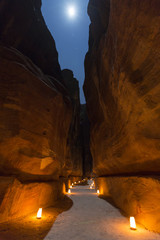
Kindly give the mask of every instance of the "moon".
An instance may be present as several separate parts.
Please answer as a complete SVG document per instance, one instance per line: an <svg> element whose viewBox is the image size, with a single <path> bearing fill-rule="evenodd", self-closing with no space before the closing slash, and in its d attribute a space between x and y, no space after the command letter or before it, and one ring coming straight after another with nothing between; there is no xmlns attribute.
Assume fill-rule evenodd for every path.
<svg viewBox="0 0 160 240"><path fill-rule="evenodd" d="M69 5L71 6L68 6L67 11L67 15L68 13L69 18L75 18L76 16L76 7L73 5Z"/></svg>

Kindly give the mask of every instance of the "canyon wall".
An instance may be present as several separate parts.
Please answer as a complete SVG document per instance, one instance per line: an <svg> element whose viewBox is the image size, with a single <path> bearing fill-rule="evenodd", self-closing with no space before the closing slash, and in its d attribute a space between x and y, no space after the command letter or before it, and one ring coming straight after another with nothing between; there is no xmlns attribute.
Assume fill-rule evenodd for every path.
<svg viewBox="0 0 160 240"><path fill-rule="evenodd" d="M159 69L160 63L160 47L159 43L160 31L160 19L159 15L160 7L160 2L157 0L148 0L144 1L134 0L106 0L102 1L94 0L90 0L88 8L88 12L91 19L89 43L89 50L86 56L85 63L85 67L86 77L84 85L84 89L87 102L87 107L89 118L91 125L91 149L93 160L93 169L97 176L107 176L112 176L112 188L116 188L117 180L114 176L134 176L139 176L136 180L138 185L138 181L140 185L143 181L140 176L156 175L160 175L160 73ZM137 219L149 229L160 232L160 229L149 223L149 217L157 212L155 216L157 223L160 216L155 206L159 197L159 190L155 194L146 199L147 204L153 205L154 212L151 207L149 216L145 215L142 209L141 219L137 217ZM129 191L125 191L123 179L119 184L119 192L126 203L130 191L132 192L132 184L128 184ZM129 215L131 213L126 205L121 203L116 204L125 212ZM139 200L142 197L135 193L135 203L138 209ZM149 178L146 189L153 185L152 178ZM159 180L154 181L154 188L159 189ZM149 192L144 194L144 188L142 188L142 195L149 195ZM115 199L115 191L110 195ZM138 210L134 212L135 217L138 216ZM129 178L132 183L133 178Z"/></svg>
<svg viewBox="0 0 160 240"><path fill-rule="evenodd" d="M88 117L86 108L86 104L81 104L80 118L81 132L81 138L83 149L82 156L83 154L83 173L85 177L92 177L92 156L90 150L90 125Z"/></svg>
<svg viewBox="0 0 160 240"><path fill-rule="evenodd" d="M47 207L55 204L58 199L62 198L65 191L64 183L67 187L67 179L71 172L74 172L76 176L80 177L82 173L81 170L76 174L77 169L72 158L68 158L68 141L71 122L74 122L75 115L72 110L72 102L64 83L60 67L58 61L58 56L54 41L46 26L40 10L41 4L41 0L17 0L12 3L8 0L0 1L0 98L0 176L1 180L0 187L0 221L5 221L17 217L23 216L37 210L40 207ZM79 162L79 167L83 164Z"/></svg>
<svg viewBox="0 0 160 240"><path fill-rule="evenodd" d="M70 163L72 162L71 170L69 175L72 176L81 176L83 175L82 162L82 153L83 145L81 139L80 117L80 103L79 88L79 84L76 78L74 78L72 70L64 69L62 72L63 79L68 92L71 99L72 106L72 110L73 114L69 132L68 141L67 139L68 149L68 153L67 157Z"/></svg>

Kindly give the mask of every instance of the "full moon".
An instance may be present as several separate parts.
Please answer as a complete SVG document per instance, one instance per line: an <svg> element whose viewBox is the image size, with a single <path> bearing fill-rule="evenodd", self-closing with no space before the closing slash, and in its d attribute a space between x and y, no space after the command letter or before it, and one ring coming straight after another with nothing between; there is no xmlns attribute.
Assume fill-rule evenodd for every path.
<svg viewBox="0 0 160 240"><path fill-rule="evenodd" d="M76 10L75 6L69 6L67 10L68 16L71 18L75 18L76 14Z"/></svg>

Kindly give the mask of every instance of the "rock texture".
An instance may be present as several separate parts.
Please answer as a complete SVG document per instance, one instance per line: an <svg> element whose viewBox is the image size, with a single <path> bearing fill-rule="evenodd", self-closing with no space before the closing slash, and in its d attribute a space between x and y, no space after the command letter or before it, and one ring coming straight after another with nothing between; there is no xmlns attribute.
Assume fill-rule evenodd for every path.
<svg viewBox="0 0 160 240"><path fill-rule="evenodd" d="M111 198L115 205L122 210L123 213L129 217L134 216L137 222L141 223L148 229L156 232L160 232L160 228L159 224L160 220L160 208L159 204L160 200L160 180L155 178L147 177L110 177L106 178L98 178L96 182L97 182L97 186L100 190L100 194L107 199Z"/></svg>
<svg viewBox="0 0 160 240"><path fill-rule="evenodd" d="M19 182L16 178L6 177L0 177L0 190L1 188L0 195L0 222L11 220L11 219L27 215L35 211L37 211L40 207L44 208L50 206L51 206L61 198L63 197L62 192L62 183L58 181L47 183L35 183L23 184Z"/></svg>
<svg viewBox="0 0 160 240"><path fill-rule="evenodd" d="M2 0L0 3L0 101L0 221L6 221L13 218L23 216L37 210L40 207L47 207L55 204L58 199L62 198L68 186L67 178L72 172L77 176L82 176L82 159L73 159L76 155L72 154L68 159L68 152L75 153L80 151L77 147L76 143L71 150L72 145L68 143L68 139L72 139L77 140L77 129L70 130L71 122L73 127L78 128L78 111L77 106L73 108L72 97L70 98L63 81L62 75L58 61L58 56L54 41L46 26L41 13L41 0L17 0L11 3L9 0ZM78 94L76 100L78 103Z"/></svg>
<svg viewBox="0 0 160 240"><path fill-rule="evenodd" d="M103 175L125 173L151 172L160 173L160 79L160 73L159 69L160 61L160 47L159 43L160 31L160 20L159 16L160 6L160 2L156 0L139 1L121 0L104 1L90 0L88 11L92 22L90 28L90 47L85 60L86 77L84 87L87 102L87 106L89 117L91 124L91 150L94 161L94 171L99 175Z"/></svg>
<svg viewBox="0 0 160 240"><path fill-rule="evenodd" d="M83 172L84 176L89 177L93 176L92 175L92 156L90 150L90 125L88 117L86 108L86 104L82 104L81 107L80 115L81 131L81 135L83 150Z"/></svg>
<svg viewBox="0 0 160 240"><path fill-rule="evenodd" d="M86 56L85 63L86 78L84 85L88 113L91 126L91 151L93 159L93 169L97 176L115 175L120 177L109 181L111 197L115 200L116 205L128 214L133 213L137 214L140 211L139 221L151 230L155 230L160 232L158 225L159 217L158 209L159 195L159 182L153 179L149 179L129 177L125 180L120 176L156 175L160 175L160 73L159 69L160 63L160 47L159 43L160 33L160 19L159 15L160 7L160 2L157 0L148 0L144 1L134 0L105 0L101 1L97 0L90 0L88 10L91 19L89 45L89 51ZM130 211L131 207L139 206L139 201L143 210ZM151 192L153 187L153 195Z"/></svg>
<svg viewBox="0 0 160 240"><path fill-rule="evenodd" d="M17 49L22 53L30 58L44 73L55 77L60 80L62 79L60 67L58 61L58 56L57 51L55 47L55 42L51 34L47 28L42 15L41 10L41 0L16 0L11 2L10 0L1 0L0 5L0 42L8 46L11 46Z"/></svg>
<svg viewBox="0 0 160 240"><path fill-rule="evenodd" d="M83 175L82 162L82 151L83 147L81 139L80 119L80 104L79 89L79 85L78 80L74 78L73 73L71 70L65 69L62 72L63 80L70 96L72 104L72 119L69 132L68 139L68 148L67 157L68 167L70 166L70 176L81 176Z"/></svg>
<svg viewBox="0 0 160 240"><path fill-rule="evenodd" d="M43 180L58 179L62 174L64 168L67 172L65 158L67 146L67 138L72 114L70 101L66 92L63 86L55 80L55 83L45 76L31 61L16 50L3 47L0 48L0 87L1 91L0 98L1 111L0 112L0 133L0 160L1 158L0 171L4 175L15 174L22 180L39 180L42 178Z"/></svg>

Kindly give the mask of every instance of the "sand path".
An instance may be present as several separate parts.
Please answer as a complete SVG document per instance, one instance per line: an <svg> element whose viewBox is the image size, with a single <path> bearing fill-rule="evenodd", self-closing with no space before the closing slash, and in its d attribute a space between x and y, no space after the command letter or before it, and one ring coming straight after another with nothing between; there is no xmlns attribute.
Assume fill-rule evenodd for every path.
<svg viewBox="0 0 160 240"><path fill-rule="evenodd" d="M121 215L119 211L111 205L102 199L98 198L95 190L90 190L88 185L86 186L77 186L72 189L72 193L69 197L73 200L73 206L70 210L59 215L48 234L45 238L45 240L137 240L135 239L144 240L160 240L160 235L146 230L140 226L137 226L137 230L135 231L130 230L129 225L129 220Z"/></svg>

